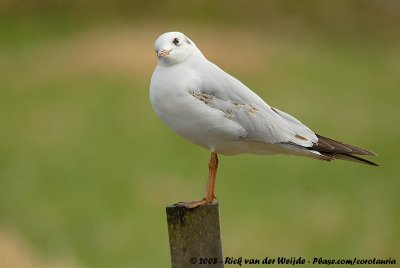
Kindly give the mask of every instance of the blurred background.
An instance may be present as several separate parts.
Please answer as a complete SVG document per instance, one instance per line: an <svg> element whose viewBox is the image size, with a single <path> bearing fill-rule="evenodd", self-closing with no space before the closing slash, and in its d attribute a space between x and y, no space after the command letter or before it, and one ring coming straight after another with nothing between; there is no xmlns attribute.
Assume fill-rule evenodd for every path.
<svg viewBox="0 0 400 268"><path fill-rule="evenodd" d="M209 153L177 136L157 118L149 103L149 83L156 61L153 45L156 38L165 31L182 31L190 37L210 60L238 78L273 106L292 114L321 134L375 151L380 155L372 160L382 164L379 168L341 161L331 163L286 156L250 156L221 157L216 189L220 204L224 255L237 257L291 256L337 258L359 257L400 258L400 174L398 170L400 73L400 2L394 0L308 1L162 1L0 0L0 267L10 268L53 267L170 267L165 204L202 197L206 181Z"/></svg>

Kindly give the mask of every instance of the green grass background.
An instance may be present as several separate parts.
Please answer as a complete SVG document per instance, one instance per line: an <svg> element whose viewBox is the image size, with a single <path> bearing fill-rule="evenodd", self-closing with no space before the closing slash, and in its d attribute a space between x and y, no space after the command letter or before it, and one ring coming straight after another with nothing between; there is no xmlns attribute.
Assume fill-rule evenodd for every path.
<svg viewBox="0 0 400 268"><path fill-rule="evenodd" d="M170 267L165 204L202 197L207 174L208 152L178 137L157 118L149 103L149 86L151 74L156 64L153 48L155 38L164 31L179 30L190 36L207 57L248 85L271 105L294 115L317 132L375 151L380 155L373 159L382 165L377 168L341 161L330 163L288 156L221 156L216 189L220 206L224 255L236 257L295 256L336 258L359 257L400 258L400 174L398 170L399 136L400 41L398 29L393 24L399 16L399 5L393 2L366 1L370 6L329 1L323 6L317 1L307 1L308 5L291 4L281 5L275 0L264 6L266 13L243 2L231 6L197 2L193 5L169 2L153 3L117 4L111 8L103 1L96 10L78 1L66 10L49 2L34 1L32 5L4 4L0 21L0 217L0 241L9 234L23 242L32 254L25 265L15 267L117 267ZM15 249L16 259L25 258L22 251ZM246 6L238 17L231 14Z"/></svg>

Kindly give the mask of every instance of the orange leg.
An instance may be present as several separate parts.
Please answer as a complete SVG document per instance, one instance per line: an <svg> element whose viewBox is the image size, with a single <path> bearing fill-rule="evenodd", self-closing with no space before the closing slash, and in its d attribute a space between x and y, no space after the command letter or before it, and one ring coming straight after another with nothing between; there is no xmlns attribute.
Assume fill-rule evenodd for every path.
<svg viewBox="0 0 400 268"><path fill-rule="evenodd" d="M211 157L209 163L209 174L206 189L205 195L204 199L207 200L208 203L210 203L216 198L214 193L215 187L215 183L218 166L218 158L217 153L211 152Z"/></svg>
<svg viewBox="0 0 400 268"><path fill-rule="evenodd" d="M206 188L205 197L201 200L192 201L186 202L180 202L176 204L179 205L184 206L187 208L192 208L213 202L213 200L217 198L216 197L214 193L215 187L215 183L218 166L218 158L217 153L213 152L211 152L211 157L209 163L209 174L207 183Z"/></svg>

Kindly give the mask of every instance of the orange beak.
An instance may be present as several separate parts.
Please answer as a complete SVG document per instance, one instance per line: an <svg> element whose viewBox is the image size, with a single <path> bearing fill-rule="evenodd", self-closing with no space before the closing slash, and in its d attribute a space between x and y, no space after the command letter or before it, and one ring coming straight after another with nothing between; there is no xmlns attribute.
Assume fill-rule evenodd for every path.
<svg viewBox="0 0 400 268"><path fill-rule="evenodd" d="M159 58L163 57L167 57L169 54L171 50L161 50L161 51L157 53L157 55Z"/></svg>

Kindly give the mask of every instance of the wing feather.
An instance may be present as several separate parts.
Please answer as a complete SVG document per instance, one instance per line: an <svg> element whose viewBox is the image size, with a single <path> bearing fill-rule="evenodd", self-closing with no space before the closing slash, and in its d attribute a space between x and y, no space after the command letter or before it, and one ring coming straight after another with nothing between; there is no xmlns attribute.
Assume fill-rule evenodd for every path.
<svg viewBox="0 0 400 268"><path fill-rule="evenodd" d="M274 144L280 144L280 146L293 146L302 152L313 152L319 159L332 160L336 158L374 165L377 164L353 155L376 155L375 153L316 134L296 118L278 109L271 107L266 103L255 93L234 77L226 73L213 63L206 61L205 64L199 67L202 71L195 88L188 89L190 94L207 105L224 113L225 117L236 122L246 131L244 136L238 138L254 142L258 142Z"/></svg>
<svg viewBox="0 0 400 268"><path fill-rule="evenodd" d="M376 153L352 145L346 144L342 142L334 140L330 138L322 136L323 135L315 134L318 138L318 142L313 145L310 149L316 150L323 153L345 154L367 155L376 155Z"/></svg>
<svg viewBox="0 0 400 268"><path fill-rule="evenodd" d="M223 99L215 95L210 91L198 90L189 92L194 97L205 104L224 113L225 117L238 123L246 130L246 136L240 138L247 140L268 143L290 143L305 147L310 147L318 140L313 132L299 121L293 117L277 109L272 108L265 104L261 107L255 103L251 103L242 98L227 98Z"/></svg>

